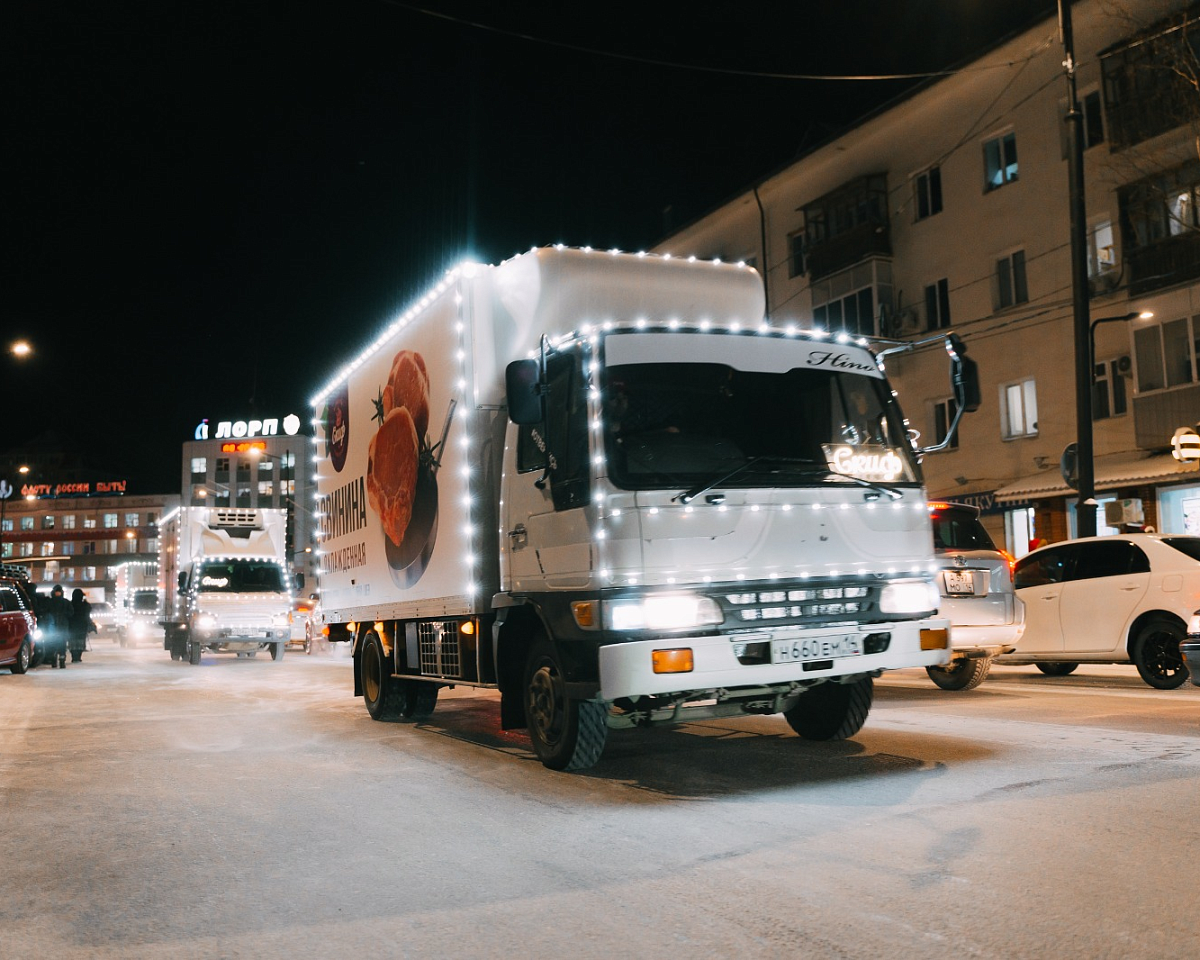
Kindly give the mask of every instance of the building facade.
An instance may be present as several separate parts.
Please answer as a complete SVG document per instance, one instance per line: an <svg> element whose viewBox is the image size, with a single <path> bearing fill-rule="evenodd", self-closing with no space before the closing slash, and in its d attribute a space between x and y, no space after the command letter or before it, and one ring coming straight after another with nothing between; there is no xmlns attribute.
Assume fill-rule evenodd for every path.
<svg viewBox="0 0 1200 960"><path fill-rule="evenodd" d="M158 563L158 520L179 505L179 495L114 496L70 493L40 484L27 484L16 488L5 503L0 528L0 556L4 563L26 567L32 580L45 595L55 585L62 585L68 597L77 586L92 600L97 601L113 598L118 566L132 562ZM72 489L90 484L70 484Z"/></svg>
<svg viewBox="0 0 1200 960"><path fill-rule="evenodd" d="M1019 556L1034 542L1074 536L1076 494L1064 478L1064 455L1077 436L1066 80L1057 18L1049 18L997 45L977 59L886 106L657 244L654 252L748 261L764 276L770 322L916 341L952 330L962 337L983 378L983 405L965 418L952 446L923 460L930 496L976 503L997 541ZM1156 0L1080 0L1072 5L1077 91L1083 140L1091 330L1095 344L1092 395L1097 500L1131 520L1140 504L1146 523L1162 531L1200 533L1200 479L1195 462L1172 457L1172 434L1200 421L1200 92L1186 80L1199 74L1200 5ZM921 446L942 440L955 410L940 342L888 359L888 370ZM1098 532L1115 532L1101 506Z"/></svg>

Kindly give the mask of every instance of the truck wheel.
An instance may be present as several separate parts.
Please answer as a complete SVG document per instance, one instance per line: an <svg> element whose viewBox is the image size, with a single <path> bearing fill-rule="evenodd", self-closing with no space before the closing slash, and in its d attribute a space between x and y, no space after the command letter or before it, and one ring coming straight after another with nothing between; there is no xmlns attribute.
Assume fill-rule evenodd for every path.
<svg viewBox="0 0 1200 960"><path fill-rule="evenodd" d="M798 735L808 740L840 740L849 738L858 732L864 724L873 700L873 680L869 677L865 677L854 683L825 682L803 693L795 705L783 713L787 722Z"/></svg>
<svg viewBox="0 0 1200 960"><path fill-rule="evenodd" d="M187 645L189 660L190 664L197 665L201 662L201 645L198 641L190 640Z"/></svg>
<svg viewBox="0 0 1200 960"><path fill-rule="evenodd" d="M276 642L271 645L271 654L273 662L280 662L283 658L286 644L283 642Z"/></svg>
<svg viewBox="0 0 1200 960"><path fill-rule="evenodd" d="M12 674L25 674L30 667L32 655L30 642L27 636L23 640L15 661L10 667Z"/></svg>
<svg viewBox="0 0 1200 960"><path fill-rule="evenodd" d="M1040 662L1036 664L1037 669L1045 675L1055 677L1066 676L1075 671L1079 665L1078 663L1064 662Z"/></svg>
<svg viewBox="0 0 1200 960"><path fill-rule="evenodd" d="M564 689L565 680L554 644L542 638L533 645L526 663L525 701L529 735L536 755L547 768L558 770L579 770L595 765L603 751L607 734L607 712L603 703L598 701L580 701L567 696Z"/></svg>
<svg viewBox="0 0 1200 960"><path fill-rule="evenodd" d="M403 716L417 721L422 721L428 719L434 711L438 697L438 686L428 682L410 680L401 682L406 688Z"/></svg>
<svg viewBox="0 0 1200 960"><path fill-rule="evenodd" d="M1142 679L1149 685L1157 689L1175 689L1187 681L1190 673L1180 654L1180 645L1186 635L1181 626L1171 620L1159 619L1148 623L1140 630L1131 650L1133 661Z"/></svg>
<svg viewBox="0 0 1200 960"><path fill-rule="evenodd" d="M941 689L953 691L971 690L980 685L990 672L991 657L971 658L957 658L943 666L927 666L926 671L931 680Z"/></svg>
<svg viewBox="0 0 1200 960"><path fill-rule="evenodd" d="M360 679L364 703L371 718L379 721L396 719L403 715L405 704L405 689L391 674L379 638L372 632L365 640L359 660Z"/></svg>

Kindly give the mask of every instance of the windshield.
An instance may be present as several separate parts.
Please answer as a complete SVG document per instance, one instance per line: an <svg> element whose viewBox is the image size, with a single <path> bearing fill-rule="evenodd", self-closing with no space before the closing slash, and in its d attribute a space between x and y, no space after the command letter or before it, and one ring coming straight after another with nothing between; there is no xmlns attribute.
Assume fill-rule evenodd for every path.
<svg viewBox="0 0 1200 960"><path fill-rule="evenodd" d="M1200 537L1179 536L1177 537L1166 537L1162 538L1162 542L1183 553L1194 560L1200 561Z"/></svg>
<svg viewBox="0 0 1200 960"><path fill-rule="evenodd" d="M135 611L140 612L145 612L156 613L158 606L158 598L157 593L144 592L134 593L132 600L132 606Z"/></svg>
<svg viewBox="0 0 1200 960"><path fill-rule="evenodd" d="M229 560L225 561L210 561L203 564L199 573L197 588L200 592L285 592L283 572L279 565L270 562L247 560Z"/></svg>
<svg viewBox="0 0 1200 960"><path fill-rule="evenodd" d="M901 417L883 378L835 370L798 367L777 372L743 370L718 362L646 362L607 366L602 374L604 440L611 480L624 489L687 488L719 480L725 487L792 486L825 482L843 475L889 484L918 482L919 474ZM781 340L780 347L796 346Z"/></svg>

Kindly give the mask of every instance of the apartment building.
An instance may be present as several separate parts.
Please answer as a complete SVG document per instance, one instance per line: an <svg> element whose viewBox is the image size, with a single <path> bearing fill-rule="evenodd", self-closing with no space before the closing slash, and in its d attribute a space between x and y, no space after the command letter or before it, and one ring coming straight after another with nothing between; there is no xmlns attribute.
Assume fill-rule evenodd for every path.
<svg viewBox="0 0 1200 960"><path fill-rule="evenodd" d="M931 496L977 503L993 535L1019 556L1036 540L1056 541L1074 535L1076 494L1063 477L1062 456L1077 435L1064 53L1056 18L1049 17L866 117L838 136L776 171L655 246L655 252L751 262L763 274L771 323L819 328L916 341L952 329L963 338L984 379L984 401L945 451L926 455L924 467ZM1200 90L1188 80L1200 76L1200 5L1154 0L1080 0L1073 5L1077 97L1082 114L1091 326L1094 339L1093 428L1097 500L1140 501L1148 524L1162 531L1200 533L1200 477L1195 463L1172 456L1172 435L1200 421ZM942 439L955 410L940 344L889 358L888 369L921 445ZM1099 532L1113 532L1100 508Z"/></svg>

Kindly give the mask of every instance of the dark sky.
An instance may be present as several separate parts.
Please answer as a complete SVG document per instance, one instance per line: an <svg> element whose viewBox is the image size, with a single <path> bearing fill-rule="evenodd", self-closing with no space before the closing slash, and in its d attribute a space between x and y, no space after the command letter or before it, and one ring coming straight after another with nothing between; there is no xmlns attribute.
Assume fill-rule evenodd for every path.
<svg viewBox="0 0 1200 960"><path fill-rule="evenodd" d="M132 480L130 492L165 492L178 486L180 448L198 421L309 413L305 402L341 362L357 353L391 315L465 254L493 263L538 243L643 248L894 95L910 83L781 79L743 74L887 74L938 70L1056 8L1053 0L843 0L739 4L542 2L175 0L10 0L0 7L0 212L3 249L0 301L5 345L22 335L36 347L33 360L0 360L0 456L49 429L70 438L100 473Z"/></svg>

